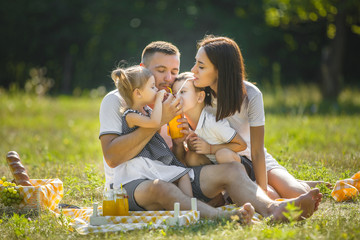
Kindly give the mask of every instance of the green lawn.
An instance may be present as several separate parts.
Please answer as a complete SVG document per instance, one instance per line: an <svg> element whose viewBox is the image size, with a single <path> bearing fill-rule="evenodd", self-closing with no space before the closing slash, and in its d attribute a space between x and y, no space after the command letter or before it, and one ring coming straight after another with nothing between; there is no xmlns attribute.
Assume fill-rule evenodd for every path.
<svg viewBox="0 0 360 240"><path fill-rule="evenodd" d="M64 184L64 198L61 202L81 206L91 206L92 201L101 201L102 186L104 178L101 149L98 137L99 127L98 114L101 98L79 97L39 97L0 91L0 155L3 160L0 164L0 176L12 177L5 160L6 152L14 150L19 153L28 171L30 178L60 178ZM359 91L344 90L337 104L323 103L319 94L312 86L301 88L291 88L265 92L264 97L266 112L266 134L265 143L268 150L274 156L293 174L299 179L316 180L321 179L333 183L337 180L349 177L360 170L360 153L359 149L360 137L360 108ZM310 219L299 223L275 224L264 223L251 227L242 227L231 221L203 221L190 227L176 228L165 230L142 230L125 233L117 233L82 236L63 227L49 214L42 214L40 218L35 217L30 220L23 217L0 217L0 228L2 239L28 238L33 239L103 238L110 239L126 238L131 239L161 239L171 237L175 239L191 238L196 239L354 239L360 239L360 205L359 200L337 204L330 196L330 191L321 186L324 196L324 200L319 209Z"/></svg>

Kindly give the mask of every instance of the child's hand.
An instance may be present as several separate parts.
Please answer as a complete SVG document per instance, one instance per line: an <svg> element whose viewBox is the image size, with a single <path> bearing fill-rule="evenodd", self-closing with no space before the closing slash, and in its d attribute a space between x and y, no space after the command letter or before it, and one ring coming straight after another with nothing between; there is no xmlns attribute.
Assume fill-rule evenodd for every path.
<svg viewBox="0 0 360 240"><path fill-rule="evenodd" d="M156 95L156 100L161 101L161 103L164 99L164 97L167 92L163 89L159 91L158 91Z"/></svg>
<svg viewBox="0 0 360 240"><path fill-rule="evenodd" d="M195 149L194 142L198 137L196 133L192 131L191 131L188 136L187 136L185 140L190 151L196 151Z"/></svg>
<svg viewBox="0 0 360 240"><path fill-rule="evenodd" d="M173 94L166 92L165 94L162 102L166 101L167 98L171 95Z"/></svg>
<svg viewBox="0 0 360 240"><path fill-rule="evenodd" d="M205 141L199 137L197 137L192 140L190 140L192 145L193 146L196 153L201 154L210 154L210 144L209 144Z"/></svg>

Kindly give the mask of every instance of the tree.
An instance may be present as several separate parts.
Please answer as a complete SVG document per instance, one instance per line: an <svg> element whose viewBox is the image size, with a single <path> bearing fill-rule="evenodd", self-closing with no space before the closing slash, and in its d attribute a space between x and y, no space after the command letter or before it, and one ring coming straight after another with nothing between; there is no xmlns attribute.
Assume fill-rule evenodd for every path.
<svg viewBox="0 0 360 240"><path fill-rule="evenodd" d="M347 33L349 28L355 34L360 35L360 1L352 0L342 1L344 0L264 0L265 14L265 18L268 25L285 29L299 30L302 26L307 27L310 25L315 25L319 32L326 34L321 47L321 61L318 66L321 76L321 87L323 95L327 99L336 100L340 92L342 85L344 56Z"/></svg>

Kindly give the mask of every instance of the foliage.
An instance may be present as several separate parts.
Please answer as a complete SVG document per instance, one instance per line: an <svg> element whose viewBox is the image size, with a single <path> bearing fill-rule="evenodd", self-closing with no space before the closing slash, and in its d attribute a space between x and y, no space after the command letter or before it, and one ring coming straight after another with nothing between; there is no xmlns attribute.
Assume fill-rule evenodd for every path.
<svg viewBox="0 0 360 240"><path fill-rule="evenodd" d="M109 75L114 67L124 60L130 65L139 63L142 49L151 41L164 40L172 42L178 46L182 54L182 71L189 70L193 63L196 50L196 42L206 34L226 35L235 39L243 51L249 79L261 83L273 83L279 80L283 84L289 83L308 82L318 83L319 79L319 65L322 47L326 44L323 12L332 13L333 6L338 8L342 1L284 1L264 0L242 1L228 0L224 1L204 0L189 1L141 0L103 1L89 0L69 1L21 0L17 1L1 1L0 6L0 19L2 23L2 37L0 41L1 56L0 61L0 87L24 89L31 69L47 69L46 78L54 80L50 93L73 93L104 86L108 89L114 88ZM356 67L356 56L360 55L358 42L359 16L358 1L346 1L346 7L350 3L354 6L349 14L348 40L344 62L344 83L357 83L360 69ZM301 21L303 14L295 9L309 5L311 9L304 8L307 22ZM278 24L285 25L284 28L272 28ZM315 9L320 4L325 10ZM331 18L332 14L327 14L326 18ZM328 32L333 32L330 24ZM290 21L294 24L283 24Z"/></svg>
<svg viewBox="0 0 360 240"><path fill-rule="evenodd" d="M288 27L289 24L294 24L314 22L325 22L327 25L327 37L331 39L335 37L336 30L334 25L335 17L341 11L347 11L347 19L346 24L348 24L353 33L360 35L359 27L357 25L360 23L359 14L360 5L358 1L352 0L344 2L339 0L303 0L301 1L297 0L293 1L285 0L265 0L264 3L266 9L265 12L266 17L265 19L268 25L277 27L280 26L284 28Z"/></svg>
<svg viewBox="0 0 360 240"><path fill-rule="evenodd" d="M355 39L359 39L360 35L360 5L359 1L352 0L348 1L334 0L306 0L302 1L274 0L265 0L264 3L266 23L270 26L277 27L283 30L284 34L284 38L287 48L297 54L301 54L303 57L299 59L305 74L299 72L297 76L301 76L304 78L319 79L321 84L321 89L324 97L328 99L335 100L340 92L340 90L349 79L356 79L357 74L351 74L352 69L357 65L347 58L354 49L347 47L349 43L349 39L354 33ZM310 64L305 64L301 63L306 59L313 62ZM295 63L291 60L290 66Z"/></svg>

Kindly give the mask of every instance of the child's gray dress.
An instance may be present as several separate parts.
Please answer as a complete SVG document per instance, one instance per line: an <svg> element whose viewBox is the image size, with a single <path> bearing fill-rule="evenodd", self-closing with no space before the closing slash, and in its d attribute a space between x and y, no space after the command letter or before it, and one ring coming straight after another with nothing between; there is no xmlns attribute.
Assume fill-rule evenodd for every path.
<svg viewBox="0 0 360 240"><path fill-rule="evenodd" d="M114 186L118 186L121 184L125 184L137 179L147 179L151 180L158 179L168 182L174 182L190 171L191 169L185 167L181 162L177 160L175 156L169 148L159 133L155 133L155 134L138 155L132 159L115 167L118 168L114 173L118 176L114 176ZM122 131L123 135L129 134L137 129L137 126L132 128L129 127L126 121L126 115L129 113L135 113L144 115L137 110L129 109L124 112L122 119ZM152 110L149 107L144 109L148 114L149 117Z"/></svg>

